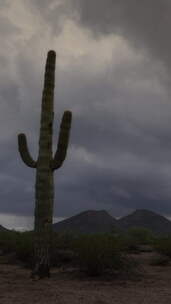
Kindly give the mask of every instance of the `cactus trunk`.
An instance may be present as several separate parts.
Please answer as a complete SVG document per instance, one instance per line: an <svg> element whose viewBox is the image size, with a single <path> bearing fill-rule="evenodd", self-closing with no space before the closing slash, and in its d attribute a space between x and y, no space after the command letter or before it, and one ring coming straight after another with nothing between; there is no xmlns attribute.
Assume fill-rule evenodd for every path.
<svg viewBox="0 0 171 304"><path fill-rule="evenodd" d="M41 120L40 127L39 150L39 156L37 162L36 184L35 189L35 222L34 226L35 234L35 239L34 252L35 258L34 273L40 277L49 276L50 268L50 233L52 228L53 210L53 198L54 194L53 183L53 172L51 168L52 152L53 119L54 114L53 111L54 93L55 71L55 53L51 51L47 59L45 71L44 87L42 99L42 103Z"/></svg>
<svg viewBox="0 0 171 304"><path fill-rule="evenodd" d="M54 96L55 72L55 61L56 55L54 51L49 51L47 58L45 71L44 86L42 100L39 146L39 154L36 162L32 159L28 151L26 138L24 134L19 134L19 151L23 160L29 167L36 168L35 203L35 215L34 230L35 234L34 241L34 267L32 275L40 277L49 277L50 273L50 246L52 227L53 212L54 190L53 174L55 169L60 168L65 158L69 139L69 134L71 123L71 111L65 111L62 120L57 149L55 156L53 157L52 145L53 127L53 120L54 114L53 110Z"/></svg>

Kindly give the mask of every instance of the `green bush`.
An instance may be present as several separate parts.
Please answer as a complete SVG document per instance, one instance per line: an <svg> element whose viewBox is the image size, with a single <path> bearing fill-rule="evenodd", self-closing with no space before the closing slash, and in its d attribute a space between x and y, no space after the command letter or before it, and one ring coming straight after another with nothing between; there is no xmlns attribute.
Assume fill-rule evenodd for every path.
<svg viewBox="0 0 171 304"><path fill-rule="evenodd" d="M73 240L75 239L74 235L71 233L65 232L67 233L61 233L53 232L52 235L52 249L71 249L72 247Z"/></svg>
<svg viewBox="0 0 171 304"><path fill-rule="evenodd" d="M51 236L51 249L50 253L51 259L51 265L54 266L59 266L62 264L68 263L73 260L71 259L73 258L72 253L70 251L72 240L72 235L68 234L59 234L54 232ZM33 238L34 233L32 232L23 232L25 233L21 233L21 234L17 240L16 245L16 254L17 258L28 265L31 265L33 260Z"/></svg>
<svg viewBox="0 0 171 304"><path fill-rule="evenodd" d="M18 236L16 242L16 258L21 261L30 266L31 266L33 257L33 233L31 232L25 232L18 234Z"/></svg>
<svg viewBox="0 0 171 304"><path fill-rule="evenodd" d="M134 240L134 238L130 237L131 236L125 234L125 236L124 234L121 238L122 245L123 247L123 251L129 253L136 253L136 254L140 253L140 248L139 243Z"/></svg>
<svg viewBox="0 0 171 304"><path fill-rule="evenodd" d="M78 260L80 269L84 271L89 275L93 276L100 275L109 270L114 270L122 268L123 262L121 251L120 242L117 238L110 235L102 235L87 235L79 237L75 242L74 247L75 250L78 255Z"/></svg>
<svg viewBox="0 0 171 304"><path fill-rule="evenodd" d="M170 258L171 258L171 237L167 237L163 238L159 238L154 241L153 246L155 250L159 253L164 255Z"/></svg>
<svg viewBox="0 0 171 304"><path fill-rule="evenodd" d="M141 252L142 246L147 245L152 245L154 239L153 235L151 231L145 228L129 228L127 232L121 233L119 237L122 244L122 246L125 252L131 253L135 253L137 254Z"/></svg>
<svg viewBox="0 0 171 304"><path fill-rule="evenodd" d="M1 250L3 254L7 254L10 253L15 252L16 248L16 244L18 235L18 233L14 231L0 231L0 250Z"/></svg>
<svg viewBox="0 0 171 304"><path fill-rule="evenodd" d="M69 265L67 264L72 263L74 262L76 257L73 250L73 243L75 238L74 238L73 234L69 233L59 233L53 232L52 236L51 251L51 262L52 266L58 267L62 265Z"/></svg>
<svg viewBox="0 0 171 304"><path fill-rule="evenodd" d="M127 260L125 254L131 246L135 246L134 239L122 234L119 235L105 234L75 236L68 233L52 233L51 254L51 265L57 267L67 265L72 265L74 266L79 265L80 269L91 275L100 275L106 272L120 271L121 270L126 271L134 267L133 263ZM24 232L6 231L0 233L0 251L5 254L13 254L17 261L21 261L28 266L32 266L33 248L33 232Z"/></svg>
<svg viewBox="0 0 171 304"><path fill-rule="evenodd" d="M152 232L148 229L146 228L136 227L138 228L134 227L136 228L130 228L127 233L130 238L132 238L137 245L146 245L151 244L151 241L152 243L154 237L153 236Z"/></svg>
<svg viewBox="0 0 171 304"><path fill-rule="evenodd" d="M26 265L31 266L33 259L33 232L26 232L6 231L2 231L0 234L0 251L5 255L12 254L17 258L15 259L22 262ZM53 233L52 235L51 250L51 262L53 266L58 266L61 264L69 263L73 259L73 255L71 251L73 236L67 233L63 234Z"/></svg>
<svg viewBox="0 0 171 304"><path fill-rule="evenodd" d="M169 257L162 255L155 255L157 256L153 256L150 261L150 265L153 266L166 266L168 265L170 261Z"/></svg>
<svg viewBox="0 0 171 304"><path fill-rule="evenodd" d="M33 237L31 232L25 232L7 231L2 231L4 232L0 232L0 249L4 255L7 255L12 253L17 257L15 258L25 263L31 263L32 255L32 239Z"/></svg>

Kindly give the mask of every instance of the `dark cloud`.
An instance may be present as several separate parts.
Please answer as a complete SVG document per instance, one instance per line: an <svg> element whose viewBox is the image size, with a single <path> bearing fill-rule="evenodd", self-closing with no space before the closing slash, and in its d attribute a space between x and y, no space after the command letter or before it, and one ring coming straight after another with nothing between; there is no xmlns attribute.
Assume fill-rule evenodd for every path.
<svg viewBox="0 0 171 304"><path fill-rule="evenodd" d="M30 3L33 12L42 18L45 26L50 28L52 33L50 34L55 35L59 34L62 29L64 22L68 19L77 19L78 17L78 12L77 7L76 7L72 5L72 1L68 0L59 0L51 1L47 2L46 0L40 1L42 0L31 0Z"/></svg>
<svg viewBox="0 0 171 304"><path fill-rule="evenodd" d="M170 3L166 1L128 1L95 1L50 1L30 1L26 8L33 20L38 20L34 27L27 17L22 29L19 18L9 14L9 25L2 19L4 37L8 37L9 44L5 41L0 51L0 63L2 68L0 72L0 126L1 130L0 187L1 199L0 212L29 215L34 213L34 196L35 170L26 167L20 159L17 146L17 133L22 132L26 133L31 154L37 159L41 100L44 67L47 50L53 47L57 52L54 133L54 152L57 142L60 122L64 109L73 110L73 122L68 155L63 167L55 173L55 216L69 216L86 209L105 209L118 217L138 208L148 208L169 215L171 211L169 202L171 198L171 134L170 129L171 113L169 79L165 67L170 67L169 17Z"/></svg>
<svg viewBox="0 0 171 304"><path fill-rule="evenodd" d="M75 2L80 9L81 21L84 25L89 27L96 35L104 35L115 32L122 35L136 46L145 50L148 50L160 60L164 62L170 69L171 62L170 58L171 48L171 44L169 39L171 23L170 17L171 9L171 3L167 0L153 0L149 1L133 0L128 1L122 0L100 0L90 1L92 0L84 1L80 0Z"/></svg>
<svg viewBox="0 0 171 304"><path fill-rule="evenodd" d="M121 74L124 80L125 71L123 67L117 79L114 70L110 69L110 83L103 72L92 80L91 74L81 74L81 67L75 72L72 67L67 74L61 70L58 71L56 94L56 112L54 128L54 147L56 143L59 124L63 110L67 108L76 109L80 104L80 110L73 114L73 123L71 135L71 147L64 168L56 172L55 214L61 216L68 216L85 209L107 209L119 216L128 210L138 207L148 206L150 201L152 208L159 210L155 204L156 190L167 180L165 174L161 169L170 162L170 147L164 144L160 148L160 141L164 141L163 132L163 126L160 120L156 121L154 128L151 119L147 119L147 124L143 124L145 117L142 118L138 107L130 104L132 99L139 100L137 92L132 91L132 86L125 88L126 92L119 85ZM20 159L17 149L16 136L10 140L11 146L5 160L10 160L10 166L4 169L4 176L10 167L9 181L10 191L6 192L1 191L3 203L8 200L8 204L4 203L1 207L3 212L14 212L24 214L32 214L34 209L34 193L35 171L26 167ZM32 107L27 105L23 112L24 116L20 124L21 132L26 132L30 149L36 159L38 148L38 129L40 114L40 101L36 92L36 84L31 72L30 62L23 61L21 57L18 65L23 78L24 90L27 102L36 108L36 112L32 112ZM160 193L163 205L164 210L168 205L167 193ZM131 108L130 117L124 103L129 102ZM119 97L124 106L119 109L116 101ZM10 90L14 105L18 97ZM150 93L151 102L157 96ZM15 197L15 204L11 204ZM149 93L143 90L144 95ZM10 95L7 100L11 100ZM41 84L37 82L38 87ZM4 189L4 183L1 188Z"/></svg>

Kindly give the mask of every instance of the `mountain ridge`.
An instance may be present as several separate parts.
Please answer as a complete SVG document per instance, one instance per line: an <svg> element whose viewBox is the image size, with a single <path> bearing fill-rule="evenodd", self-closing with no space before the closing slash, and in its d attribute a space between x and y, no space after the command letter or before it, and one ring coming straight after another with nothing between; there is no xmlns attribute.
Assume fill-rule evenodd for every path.
<svg viewBox="0 0 171 304"><path fill-rule="evenodd" d="M8 229L1 225L0 226L0 231L7 231Z"/></svg>
<svg viewBox="0 0 171 304"><path fill-rule="evenodd" d="M131 213L118 219L117 219L112 216L105 210L86 210L62 221L57 223L54 223L53 226L54 231L61 232L86 233L101 233L110 232L116 230L125 231L130 228L146 228L150 230L155 234L160 235L171 234L171 221L162 215L150 210L146 209L136 209Z"/></svg>
<svg viewBox="0 0 171 304"><path fill-rule="evenodd" d="M114 228L117 224L117 220L113 217L105 210L87 210L82 212L64 220L54 224L53 225L54 230L59 232L64 231L69 232L90 233L95 233L102 232L100 233L108 232L112 227Z"/></svg>
<svg viewBox="0 0 171 304"><path fill-rule="evenodd" d="M171 234L171 221L162 215L159 214L153 211L145 209L136 209L135 211L130 214L119 219L119 225L125 230L130 229L128 228L141 227L146 228L152 231L153 233L158 234Z"/></svg>

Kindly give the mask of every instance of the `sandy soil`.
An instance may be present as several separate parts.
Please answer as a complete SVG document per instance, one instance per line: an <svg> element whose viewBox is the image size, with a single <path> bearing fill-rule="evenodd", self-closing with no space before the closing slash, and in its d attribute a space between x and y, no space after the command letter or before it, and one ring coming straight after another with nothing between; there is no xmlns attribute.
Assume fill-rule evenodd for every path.
<svg viewBox="0 0 171 304"><path fill-rule="evenodd" d="M144 253L135 257L143 263L142 276L134 276L131 278L89 279L84 276L81 277L73 271L64 271L57 269L53 269L51 278L49 279L33 281L30 277L30 271L20 266L12 265L0 264L0 304L11 304L15 303L20 304L50 304L54 303L63 304L131 304L171 304L171 266L149 266L149 260L151 257L151 253Z"/></svg>

